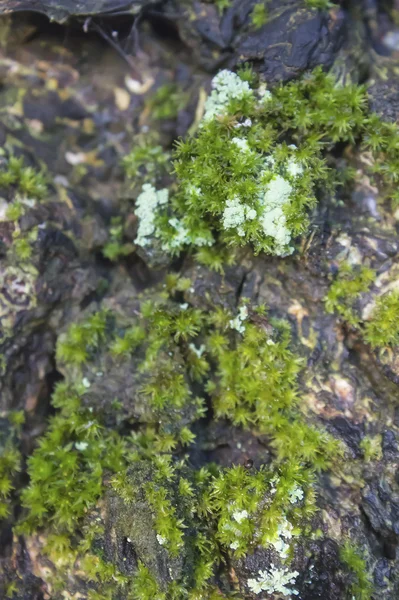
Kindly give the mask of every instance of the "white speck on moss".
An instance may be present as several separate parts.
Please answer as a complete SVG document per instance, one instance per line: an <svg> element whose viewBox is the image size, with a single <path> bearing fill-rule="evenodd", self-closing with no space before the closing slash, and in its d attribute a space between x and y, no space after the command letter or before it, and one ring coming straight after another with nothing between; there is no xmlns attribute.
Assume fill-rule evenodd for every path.
<svg viewBox="0 0 399 600"><path fill-rule="evenodd" d="M237 540L233 542L232 542L229 547L234 550L236 550L239 546L240 544L238 540Z"/></svg>
<svg viewBox="0 0 399 600"><path fill-rule="evenodd" d="M271 100L272 96L271 91L267 90L266 85L265 83L261 83L258 89L258 96L261 102L267 102Z"/></svg>
<svg viewBox="0 0 399 600"><path fill-rule="evenodd" d="M203 354L206 349L205 345L203 344L198 348L192 343L190 343L189 346L190 350L197 355L198 358L201 358Z"/></svg>
<svg viewBox="0 0 399 600"><path fill-rule="evenodd" d="M254 95L247 81L242 81L238 75L228 70L221 70L214 78L212 82L212 92L208 97L205 104L205 113L203 119L203 123L208 121L219 115L225 114L228 106L233 99L241 99L248 95Z"/></svg>
<svg viewBox="0 0 399 600"><path fill-rule="evenodd" d="M231 141L238 149L244 153L248 153L252 151L251 150L246 139L241 138L237 137L233 137Z"/></svg>
<svg viewBox="0 0 399 600"><path fill-rule="evenodd" d="M290 503L294 504L303 499L304 495L304 493L301 487L296 484L295 484L293 488L291 489L289 493L289 497Z"/></svg>
<svg viewBox="0 0 399 600"><path fill-rule="evenodd" d="M161 535L160 534L156 534L158 535L156 536L159 544L161 545L165 545L167 541L167 539Z"/></svg>
<svg viewBox="0 0 399 600"><path fill-rule="evenodd" d="M88 378L87 379L86 377L82 379L82 383L85 388L90 388L91 384Z"/></svg>
<svg viewBox="0 0 399 600"><path fill-rule="evenodd" d="M248 518L248 512L245 510L235 510L232 515L235 521L239 523Z"/></svg>
<svg viewBox="0 0 399 600"><path fill-rule="evenodd" d="M76 442L75 445L76 449L80 451L82 451L86 450L89 444L86 442Z"/></svg>
<svg viewBox="0 0 399 600"><path fill-rule="evenodd" d="M286 169L287 169L287 173L293 177L297 177L300 175L302 175L304 170L302 165L296 160L291 158L288 162Z"/></svg>
<svg viewBox="0 0 399 600"><path fill-rule="evenodd" d="M231 328L236 330L237 331L242 334L245 332L245 327L242 323L247 319L248 315L248 310L246 306L241 306L238 315L233 319L229 321L229 324Z"/></svg>
<svg viewBox="0 0 399 600"><path fill-rule="evenodd" d="M185 244L191 243L189 230L185 226L182 221L176 218L169 219L169 223L175 230L173 237L171 237L167 244L162 247L165 249L178 248Z"/></svg>
<svg viewBox="0 0 399 600"><path fill-rule="evenodd" d="M136 201L136 207L135 214L139 220L139 224L135 243L140 246L145 247L150 243L150 237L155 233L155 220L157 209L158 207L166 205L168 201L168 189L162 189L157 191L151 184L144 184L141 192Z"/></svg>
<svg viewBox="0 0 399 600"><path fill-rule="evenodd" d="M277 593L287 597L291 595L298 595L299 592L290 586L294 584L299 572L295 571L290 572L286 567L279 569L272 564L271 564L269 569L264 571L260 570L256 579L248 579L247 583L249 588L253 593L258 594L264 591L270 594Z"/></svg>

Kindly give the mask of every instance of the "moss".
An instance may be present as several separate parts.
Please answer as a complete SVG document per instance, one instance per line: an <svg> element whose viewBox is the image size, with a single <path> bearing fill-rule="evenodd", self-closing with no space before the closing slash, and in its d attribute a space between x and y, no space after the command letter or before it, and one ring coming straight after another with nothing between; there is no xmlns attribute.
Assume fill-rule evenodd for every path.
<svg viewBox="0 0 399 600"><path fill-rule="evenodd" d="M254 250L284 256L293 252L296 238L308 230L309 211L316 203L319 190L332 192L338 183L348 179L348 174L336 172L330 152L337 146L359 144L362 151L372 152L367 174L386 196L396 202L399 156L398 129L396 124L386 123L374 114L369 114L367 94L364 86L337 83L332 76L318 69L301 80L278 86L270 93L249 68L243 68L236 74L223 70L214 78L212 91L205 105L205 113L195 136L179 141L173 154L172 165L176 186L170 187L169 200L153 211L153 241L166 252L173 255L189 248L208 259L207 250L212 245L235 247L250 244ZM254 18L264 20L264 4L255 4Z"/></svg>
<svg viewBox="0 0 399 600"><path fill-rule="evenodd" d="M395 347L399 346L399 291L393 291L384 295L377 299L376 305L369 318L364 325L364 336L366 340L373 348L382 347Z"/></svg>
<svg viewBox="0 0 399 600"><path fill-rule="evenodd" d="M55 531L73 531L78 527L79 521L90 507L94 506L102 491L102 477L105 470L118 471L124 467L123 455L124 443L115 432L104 431L100 423L90 411L81 406L82 389L64 384L59 384L53 397L53 404L60 412L51 419L46 433L41 439L38 447L28 461L29 486L24 489L21 496L23 505L28 510L28 515L21 529L25 531L51 523Z"/></svg>
<svg viewBox="0 0 399 600"><path fill-rule="evenodd" d="M363 452L365 461L381 460L383 456L382 447L382 437L380 434L373 436L365 436L360 443L360 447Z"/></svg>
<svg viewBox="0 0 399 600"><path fill-rule="evenodd" d="M46 195L47 191L46 180L43 174L39 172L32 167L28 167L24 165L23 158L18 158L12 155L7 162L4 169L0 171L0 187L6 188L11 188L19 194L28 198L41 199Z"/></svg>
<svg viewBox="0 0 399 600"><path fill-rule="evenodd" d="M351 586L350 592L356 600L370 600L373 587L371 583L365 560L362 555L361 551L349 542L346 542L341 550L341 559L353 574L353 578L354 580Z"/></svg>
<svg viewBox="0 0 399 600"><path fill-rule="evenodd" d="M305 0L305 5L310 8L313 8L322 10L326 10L334 6L333 2L330 0Z"/></svg>
<svg viewBox="0 0 399 600"><path fill-rule="evenodd" d="M12 501L13 492L15 488L15 478L17 473L21 470L22 456L19 448L18 439L24 420L24 415L22 411L17 412L11 412L8 417L6 427L7 433L4 439L0 439L1 450L0 459L0 521L7 518L11 515Z"/></svg>
<svg viewBox="0 0 399 600"><path fill-rule="evenodd" d="M130 243L124 242L124 230L121 217L112 218L109 234L110 232L110 238L103 248L102 252L105 257L112 261L116 261L122 257L127 256L133 252L134 246Z"/></svg>
<svg viewBox="0 0 399 600"><path fill-rule="evenodd" d="M228 8L232 5L232 0L211 0L211 2L213 2L221 14Z"/></svg>
<svg viewBox="0 0 399 600"><path fill-rule="evenodd" d="M129 154L124 158L123 163L127 177L136 185L137 179L143 183L154 183L160 178L168 172L170 156L161 146L157 144L157 138L150 135L137 137L135 146Z"/></svg>
<svg viewBox="0 0 399 600"><path fill-rule="evenodd" d="M57 350L58 364L67 366L66 382L58 385L51 403L56 411L27 465L31 484L23 491L22 500L26 513L21 532L44 526L52 537L47 550L50 560L65 561L64 575L71 578L75 563L80 565L79 577L90 583L90 598L116 598L118 593L136 600L159 597L168 600L230 597L228 589L223 596L215 578L224 561L251 555L259 546L277 554L282 569L288 569L298 543L306 538L308 525L316 510L314 484L317 471L327 468L340 452L336 443L324 432L307 421L299 408L297 379L303 363L292 350L288 323L269 318L265 308L242 303L235 313L218 307L210 314L181 302L181 293L192 285L190 281L171 274L162 288L149 299L140 298L134 317L122 317L104 309L71 326L60 338ZM197 470L190 465L183 449L196 442L191 426L205 414L205 404L196 397L207 394L216 418L228 418L235 424L267 436L272 453L271 463L256 470L237 465L225 469L210 465ZM138 357L134 367L140 375L139 395L154 414L149 423L135 421L135 431L128 436L109 429L102 413L85 399L89 389L79 373L102 353L128 368L130 357ZM122 541L130 539L138 560L128 578L118 554ZM104 501L111 538L105 541L98 514L104 512ZM96 524L91 533L83 528L88 521ZM56 588L62 590L59 568ZM183 411L192 406L189 418Z"/></svg>
<svg viewBox="0 0 399 600"><path fill-rule="evenodd" d="M251 21L254 28L257 29L261 28L265 24L267 23L268 19L268 12L267 8L268 0L264 0L266 1L256 3L253 8L251 15Z"/></svg>
<svg viewBox="0 0 399 600"><path fill-rule="evenodd" d="M151 111L151 116L156 119L173 119L177 117L180 111L184 109L188 101L188 97L186 93L181 90L177 84L173 83L166 83L158 88L154 94L149 98L148 105Z"/></svg>
<svg viewBox="0 0 399 600"><path fill-rule="evenodd" d="M93 315L84 322L80 324L73 324L65 335L61 337L57 346L57 356L58 360L71 364L78 365L84 362L88 359L90 352L95 350L104 338L107 319L107 311L102 311Z"/></svg>
<svg viewBox="0 0 399 600"><path fill-rule="evenodd" d="M376 273L371 269L364 266L351 266L346 263L342 263L335 279L331 285L325 299L325 304L327 312L331 313L336 312L340 315L352 326L358 326L361 321L354 310L355 304L361 294L367 292L375 279Z"/></svg>

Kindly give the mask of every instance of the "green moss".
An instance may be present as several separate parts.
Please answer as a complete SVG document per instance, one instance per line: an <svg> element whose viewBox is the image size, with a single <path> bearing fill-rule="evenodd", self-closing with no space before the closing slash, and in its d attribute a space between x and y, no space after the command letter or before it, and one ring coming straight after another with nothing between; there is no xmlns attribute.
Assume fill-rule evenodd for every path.
<svg viewBox="0 0 399 600"><path fill-rule="evenodd" d="M373 589L365 560L362 555L360 550L352 545L350 542L346 542L341 551L341 559L353 574L353 582L350 591L353 597L357 600L370 600Z"/></svg>
<svg viewBox="0 0 399 600"><path fill-rule="evenodd" d="M181 295L192 283L173 274L168 277L165 285L148 299L141 298L134 318L121 318L109 311L102 310L73 325L60 338L57 350L58 365L70 366L65 382L58 385L52 401L56 413L28 463L30 483L21 496L26 515L20 531L30 531L43 526L53 536L47 550L50 560L65 561L65 577L70 576L77 561L84 580L90 583L90 598L113 599L120 593L123 597L141 600L149 598L207 600L221 596L214 577L225 559L232 560L253 552L260 545L278 553L283 564L288 564L294 554L297 541L308 535L306 529L316 509L314 483L316 472L327 467L339 453L338 445L324 432L307 421L300 410L297 379L303 363L291 348L290 328L287 323L269 318L264 307L251 308L248 303L241 304L235 313L218 307L211 314L181 302ZM100 413L86 406L84 380L77 384L79 369L88 367L101 353L127 367L133 365L140 377L139 393L155 416L150 423L135 423L137 430L127 436L108 429ZM185 456L184 448L197 442L190 426L205 414L205 405L197 396L209 396L216 418L228 418L236 425L267 436L272 455L271 463L257 470L235 465L229 468L219 468L213 465L194 470ZM97 533L79 533L104 493L106 473L113 473L106 486L117 500L118 536L143 535L127 515L140 515L140 522L150 523L145 533L153 540L150 545L137 542L143 553L154 546L170 564L188 564L170 581L160 581L155 566L158 559L142 560L134 576L125 577L102 556L97 517L93 517ZM63 574L56 585L61 591ZM122 362L133 356L135 363Z"/></svg>
<svg viewBox="0 0 399 600"><path fill-rule="evenodd" d="M78 365L84 363L88 358L91 352L97 349L102 340L104 339L107 320L107 311L101 311L91 316L84 322L80 324L73 324L65 335L61 336L57 348L57 356L58 360L74 365Z"/></svg>
<svg viewBox="0 0 399 600"><path fill-rule="evenodd" d="M188 101L188 97L186 93L181 90L177 84L173 83L166 83L158 88L154 94L149 99L148 104L152 117L156 119L175 119L178 115L180 111L184 109Z"/></svg>
<svg viewBox="0 0 399 600"><path fill-rule="evenodd" d="M346 320L351 326L359 326L360 320L354 309L356 302L362 293L367 292L375 279L376 273L371 269L364 266L351 266L346 263L341 264L337 275L330 287L325 299L325 304L327 312L331 313L336 312Z"/></svg>
<svg viewBox="0 0 399 600"><path fill-rule="evenodd" d="M161 146L157 144L157 138L152 138L150 134L142 137L137 137L135 146L129 154L124 158L123 163L127 177L136 185L138 179L143 183L149 182L154 183L160 178L168 172L170 156Z"/></svg>
<svg viewBox="0 0 399 600"><path fill-rule="evenodd" d="M22 411L10 413L8 417L7 431L7 435L5 439L1 440L0 453L0 521L10 516L12 504L12 497L15 486L15 476L21 469L22 456L18 446L18 436L21 432L21 428L24 422L24 415Z"/></svg>
<svg viewBox="0 0 399 600"><path fill-rule="evenodd" d="M399 291L393 291L377 299L375 308L372 312L370 318L364 323L364 336L366 340L373 348L386 346L395 347L399 346Z"/></svg>
<svg viewBox="0 0 399 600"><path fill-rule="evenodd" d="M26 261L30 259L32 255L32 249L28 239L21 237L14 240L13 245L13 249L16 255L20 261Z"/></svg>
<svg viewBox="0 0 399 600"><path fill-rule="evenodd" d="M382 447L382 437L380 434L373 436L365 436L360 443L360 447L363 452L365 461L381 460L383 456Z"/></svg>
<svg viewBox="0 0 399 600"><path fill-rule="evenodd" d="M319 190L332 192L337 183L348 180L349 172L341 173L335 170L331 152L337 145L359 144L361 151L372 152L367 174L386 196L395 201L399 196L397 190L399 156L398 125L383 122L378 116L369 113L367 93L364 86L337 83L332 76L318 69L301 80L278 86L270 93L248 68L243 68L236 74L222 70L213 80L213 89L205 104L205 112L195 135L177 143L172 162L176 186L171 186L169 196L145 214L136 210L140 228L148 229L146 219L151 221L149 234L160 248L169 254L177 254L188 247L209 260L207 249L216 244L233 247L251 244L254 250L284 256L293 252L295 240L306 231L309 223L309 211L316 203ZM253 14L257 23L264 20L266 4L257 3ZM137 236L136 244L149 246L149 237Z"/></svg>
<svg viewBox="0 0 399 600"><path fill-rule="evenodd" d="M24 213L24 208L20 201L16 201L12 203L7 207L6 216L10 221L18 221L18 220Z"/></svg>
<svg viewBox="0 0 399 600"><path fill-rule="evenodd" d="M310 8L314 8L322 10L326 10L334 6L333 2L330 0L305 0L305 5Z"/></svg>
<svg viewBox="0 0 399 600"><path fill-rule="evenodd" d="M231 6L232 2L232 0L211 0L215 5L218 9L221 14L228 8Z"/></svg>
<svg viewBox="0 0 399 600"><path fill-rule="evenodd" d="M110 235L110 240L105 245L102 252L105 257L112 261L116 261L122 257L127 256L133 252L134 248L132 244L124 242L123 236L124 230L121 217L112 218L111 226L109 231Z"/></svg>
<svg viewBox="0 0 399 600"><path fill-rule="evenodd" d="M81 406L81 394L85 390L59 383L52 401L54 406L60 412L50 420L46 434L41 439L38 447L28 461L29 485L22 492L22 503L29 513L23 525L23 530L30 530L43 525L51 525L58 532L66 531L73 532L79 525L79 521L100 496L102 491L102 477L106 469L117 472L124 467L123 453L124 449L123 440L119 438L116 432L106 432L90 411Z"/></svg>
<svg viewBox="0 0 399 600"><path fill-rule="evenodd" d="M31 199L41 199L46 195L47 191L46 181L44 175L33 168L25 166L24 163L23 158L16 158L15 156L11 156L6 164L5 169L0 172L0 187L7 188L13 187L12 188L21 195Z"/></svg>
<svg viewBox="0 0 399 600"><path fill-rule="evenodd" d="M261 28L265 24L267 23L268 19L268 13L267 4L270 2L267 0L262 1L264 2L259 2L255 4L251 14L251 21L253 26L257 29Z"/></svg>

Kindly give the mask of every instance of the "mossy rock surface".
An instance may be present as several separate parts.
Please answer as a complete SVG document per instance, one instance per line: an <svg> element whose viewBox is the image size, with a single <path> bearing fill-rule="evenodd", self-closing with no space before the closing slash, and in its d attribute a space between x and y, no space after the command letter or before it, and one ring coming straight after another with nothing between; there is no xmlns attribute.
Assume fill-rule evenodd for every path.
<svg viewBox="0 0 399 600"><path fill-rule="evenodd" d="M315 0L167 0L160 2L36 2L34 15L30 3L14 0L0 8L0 422L0 596L12 600L294 600L396 600L399 596L399 412L397 404L399 378L398 111L397 12L390 2L327 2ZM258 196L278 176L297 191L301 215L279 213L279 218L294 217L290 242L274 246L249 225ZM140 199L145 184L150 197L165 189L170 199L160 222L150 221L141 233ZM211 79L221 70L244 94L226 100ZM207 197L187 185L196 168ZM279 173L261 171L273 151ZM316 184L294 180L309 169ZM246 170L246 150L253 152L253 166ZM244 195L251 206L224 193ZM209 180L218 170L223 184ZM303 164L288 162L297 153Z"/></svg>

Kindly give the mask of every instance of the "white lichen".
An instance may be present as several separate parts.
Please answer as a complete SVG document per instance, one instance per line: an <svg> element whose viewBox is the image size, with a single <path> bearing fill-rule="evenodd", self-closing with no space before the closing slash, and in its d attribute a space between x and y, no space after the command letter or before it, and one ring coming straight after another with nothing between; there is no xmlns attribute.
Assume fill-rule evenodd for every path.
<svg viewBox="0 0 399 600"><path fill-rule="evenodd" d="M251 152L249 145L247 140L242 138L237 137L233 137L231 141L240 151L244 153L248 153Z"/></svg>
<svg viewBox="0 0 399 600"><path fill-rule="evenodd" d="M232 516L235 521L239 523L243 523L241 522L248 518L248 512L245 510L237 510L233 512Z"/></svg>
<svg viewBox="0 0 399 600"><path fill-rule="evenodd" d="M247 319L248 315L248 310L246 306L242 306L239 308L239 312L237 316L233 319L229 321L229 324L232 329L234 329L240 333L243 334L245 331L244 321Z"/></svg>
<svg viewBox="0 0 399 600"><path fill-rule="evenodd" d="M247 96L254 95L247 81L242 81L238 75L228 70L221 70L214 78L212 82L212 92L208 97L205 104L205 113L203 117L203 122L206 122L220 115L226 114L228 106L233 99L240 100Z"/></svg>
<svg viewBox="0 0 399 600"><path fill-rule="evenodd" d="M168 189L162 189L157 191L151 184L144 184L141 192L136 201L135 215L139 218L139 224L135 243L142 247L148 246L155 231L155 221L158 208L167 204L168 200Z"/></svg>
<svg viewBox="0 0 399 600"><path fill-rule="evenodd" d="M289 493L289 497L290 503L294 504L300 501L304 498L304 493L301 487L296 484L295 484Z"/></svg>
<svg viewBox="0 0 399 600"><path fill-rule="evenodd" d="M291 158L288 162L286 167L287 173L293 177L297 177L303 174L304 169L302 165L295 159Z"/></svg>
<svg viewBox="0 0 399 600"><path fill-rule="evenodd" d="M162 545L162 546L166 544L167 540L165 537L159 534L156 535L159 544Z"/></svg>
<svg viewBox="0 0 399 600"><path fill-rule="evenodd" d="M269 183L265 192L261 194L260 200L265 209L260 220L265 235L272 237L275 242L275 254L280 255L287 254L287 247L291 240L291 233L287 225L284 207L289 203L291 195L293 191L292 185L280 175L276 175Z"/></svg>
<svg viewBox="0 0 399 600"><path fill-rule="evenodd" d="M192 343L189 344L189 349L194 353L196 354L198 358L201 358L206 349L206 346L203 344L198 348Z"/></svg>
<svg viewBox="0 0 399 600"><path fill-rule="evenodd" d="M258 215L255 209L241 202L239 198L236 197L227 201L223 213L222 222L224 229L236 228L239 236L242 237L246 234L242 226L246 220L253 220Z"/></svg>
<svg viewBox="0 0 399 600"><path fill-rule="evenodd" d="M291 595L298 595L298 591L291 587L295 582L299 572L295 571L290 572L286 567L279 569L272 564L271 564L269 569L264 571L260 570L256 579L248 579L247 583L250 590L255 594L259 594L263 591L271 594L278 593L287 597Z"/></svg>
<svg viewBox="0 0 399 600"><path fill-rule="evenodd" d="M89 444L86 442L76 442L75 445L76 449L80 451L82 451L86 450Z"/></svg>

